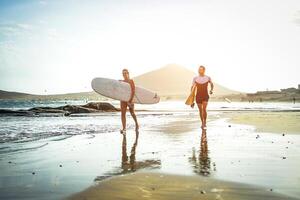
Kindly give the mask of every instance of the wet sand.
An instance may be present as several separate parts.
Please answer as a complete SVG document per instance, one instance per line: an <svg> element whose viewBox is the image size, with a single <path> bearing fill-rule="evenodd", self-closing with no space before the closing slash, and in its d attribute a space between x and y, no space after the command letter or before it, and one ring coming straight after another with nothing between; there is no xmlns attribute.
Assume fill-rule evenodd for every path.
<svg viewBox="0 0 300 200"><path fill-rule="evenodd" d="M223 117L229 118L230 121L234 123L252 125L256 127L257 131L261 132L265 132L285 134L300 134L300 111L287 112L261 111L249 111L251 112L243 111L236 111L234 112L224 112Z"/></svg>
<svg viewBox="0 0 300 200"><path fill-rule="evenodd" d="M295 198L300 197L300 134L288 134L284 136L277 134L257 132L254 126L228 123L229 116L227 112L210 112L207 132L201 132L198 112L185 112L179 113L167 112L165 113L137 113L141 125L140 134L135 134L132 120L128 113L128 129L126 137L117 131L120 125L119 115L109 116L80 116L65 118L56 118L51 127L58 123L68 127L71 135L74 130L86 131L86 134L70 136L64 139L60 137L23 143L5 144L1 150L0 165L0 198L7 199L62 199L81 191L86 195L113 195L109 193L115 191L116 198L130 199L136 195L140 196L149 194L153 195L148 199L177 199L192 199L196 197L206 199L260 199L269 199L286 199L288 195ZM103 126L105 121L108 132L97 132L98 128ZM61 123L63 119L73 123ZM149 180L143 177L148 176Z"/></svg>
<svg viewBox="0 0 300 200"><path fill-rule="evenodd" d="M108 200L106 199L115 200L120 199L137 200L141 199L170 200L180 200L187 199L192 200L196 199L219 200L285 200L291 200L296 199L275 193L272 191L244 184L222 181L205 177L193 176L184 176L156 173L137 173L115 177L101 182L98 184L68 198L70 200L84 200L82 199L91 200Z"/></svg>
<svg viewBox="0 0 300 200"><path fill-rule="evenodd" d="M199 130L199 120L195 114L190 121L176 116L176 120L157 127L154 131L162 132L168 135L174 143L174 147L169 148L166 159L163 158L160 160L163 166L166 160L171 161L171 165L179 165L176 167L172 167L167 164L152 172L148 170L114 177L98 182L93 186L68 198L72 200L87 199L156 199L158 200L178 199L228 199L232 200L243 199L255 200L258 199L265 200L270 199L274 200L297 199L298 193L296 188L300 189L300 179L297 174L300 172L298 168L300 162L300 158L296 152L300 152L299 145L299 137L295 136L283 136L272 134L264 134L258 135L254 128L246 125L237 125L226 123L226 119L230 116L225 113L216 112L211 114L208 124L208 130L204 131ZM188 160L193 170L192 174L179 170L184 168L177 160ZM180 149L187 147L186 143L189 143L193 148L189 155L185 155L185 151ZM199 138L199 147L195 146L195 137ZM172 161L171 157L177 157L178 159ZM285 194L293 195L293 197L284 195ZM290 178L295 175L295 179ZM182 141L178 141L179 137Z"/></svg>

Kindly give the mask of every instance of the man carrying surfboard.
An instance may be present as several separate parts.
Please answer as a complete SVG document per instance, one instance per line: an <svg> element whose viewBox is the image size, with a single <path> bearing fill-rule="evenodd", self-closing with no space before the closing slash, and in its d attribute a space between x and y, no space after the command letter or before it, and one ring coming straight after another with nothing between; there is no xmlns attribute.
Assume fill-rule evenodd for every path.
<svg viewBox="0 0 300 200"><path fill-rule="evenodd" d="M126 82L130 84L131 92L131 93L129 101L120 101L121 114L122 128L120 131L121 134L125 134L126 132L126 116L127 106L129 109L130 113L134 120L136 128L136 131L138 131L139 127L137 120L137 118L135 114L133 100L135 93L135 85L133 80L131 78L130 80L129 72L127 69L124 69L123 68L122 73L124 80L121 81Z"/></svg>
<svg viewBox="0 0 300 200"><path fill-rule="evenodd" d="M196 91L196 101L199 111L199 113L202 124L201 128L206 130L206 126L207 112L206 110L209 98L208 89L208 84L210 84L210 94L213 94L213 91L214 85L210 77L205 75L205 68L204 66L200 66L198 70L199 75L193 78L192 86L191 91L192 92L186 103L194 107L194 96ZM192 101L189 100L192 99Z"/></svg>

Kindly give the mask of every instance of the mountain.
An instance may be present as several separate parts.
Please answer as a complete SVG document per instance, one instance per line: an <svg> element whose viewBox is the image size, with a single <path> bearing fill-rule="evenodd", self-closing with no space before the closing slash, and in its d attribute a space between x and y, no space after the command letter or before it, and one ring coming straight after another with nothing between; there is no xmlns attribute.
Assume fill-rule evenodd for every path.
<svg viewBox="0 0 300 200"><path fill-rule="evenodd" d="M143 87L157 92L160 96L165 97L162 99L177 98L186 98L189 93L193 78L197 75L192 71L179 65L174 64L170 64L163 67L153 71L148 72L139 76L133 78L136 84ZM102 100L107 99L95 93L94 91L88 92L73 93L52 95L35 95L24 93L1 91L0 89L0 99L22 99L55 100L74 100L79 99L98 100ZM222 86L216 83L214 83L215 86L213 98L226 95L238 95L241 93L229 89Z"/></svg>
<svg viewBox="0 0 300 200"><path fill-rule="evenodd" d="M108 98L106 98L101 96L95 92L93 91L89 92L69 93L63 94L43 95L38 95L23 93L14 92L2 91L0 89L0 99L17 99L36 100L103 100Z"/></svg>
<svg viewBox="0 0 300 200"><path fill-rule="evenodd" d="M31 94L23 93L16 92L12 92L0 90L0 99L8 99L23 98L27 98L25 97L31 96Z"/></svg>
<svg viewBox="0 0 300 200"><path fill-rule="evenodd" d="M179 65L174 64L170 64L158 69L141 75L133 78L136 84L154 91L163 96L185 96L189 94L193 79L197 74L190 70L186 68ZM234 91L220 85L214 82L214 96L221 96L235 94L240 94L240 92Z"/></svg>

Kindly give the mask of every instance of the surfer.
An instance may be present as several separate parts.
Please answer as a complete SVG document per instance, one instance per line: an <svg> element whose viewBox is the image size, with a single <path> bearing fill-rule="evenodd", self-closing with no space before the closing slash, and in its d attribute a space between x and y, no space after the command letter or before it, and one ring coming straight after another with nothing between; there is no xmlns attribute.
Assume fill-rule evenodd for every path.
<svg viewBox="0 0 300 200"><path fill-rule="evenodd" d="M194 91L195 88L196 90L196 102L199 110L200 118L202 123L201 127L202 129L206 129L207 110L206 112L206 110L209 98L208 89L208 84L210 84L210 94L213 94L213 91L214 85L210 77L206 75L205 74L205 68L204 66L200 66L198 70L199 75L193 78L193 81L191 90ZM194 107L194 103L192 103L191 106Z"/></svg>
<svg viewBox="0 0 300 200"><path fill-rule="evenodd" d="M133 100L135 93L135 85L133 80L131 78L130 80L129 72L127 69L123 69L122 72L124 80L121 81L126 82L130 84L131 90L131 95L129 101L120 101L121 114L122 128L120 131L121 134L125 134L126 132L126 116L127 106L129 109L130 113L134 120L136 128L136 131L138 131L139 127L137 120L137 118L135 114Z"/></svg>

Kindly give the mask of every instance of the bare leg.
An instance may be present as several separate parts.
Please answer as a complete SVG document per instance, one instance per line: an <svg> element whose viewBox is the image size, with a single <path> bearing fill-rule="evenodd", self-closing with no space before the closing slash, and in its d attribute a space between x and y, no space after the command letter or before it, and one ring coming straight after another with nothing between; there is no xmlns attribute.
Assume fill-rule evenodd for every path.
<svg viewBox="0 0 300 200"><path fill-rule="evenodd" d="M126 130L126 117L127 103L125 102L120 102L121 114L122 128L122 129L121 133Z"/></svg>
<svg viewBox="0 0 300 200"><path fill-rule="evenodd" d="M129 110L131 115L134 120L136 128L136 131L138 131L139 127L138 123L137 118L134 111L134 105L131 106L133 107L129 107Z"/></svg>
<svg viewBox="0 0 300 200"><path fill-rule="evenodd" d="M203 107L203 122L205 128L206 126L207 112L207 110L206 110L208 102L207 101L203 101L202 103Z"/></svg>
<svg viewBox="0 0 300 200"><path fill-rule="evenodd" d="M202 104L200 103L197 104L199 111L199 113L202 125L201 127L203 127L203 121L204 123L203 118L203 111Z"/></svg>

